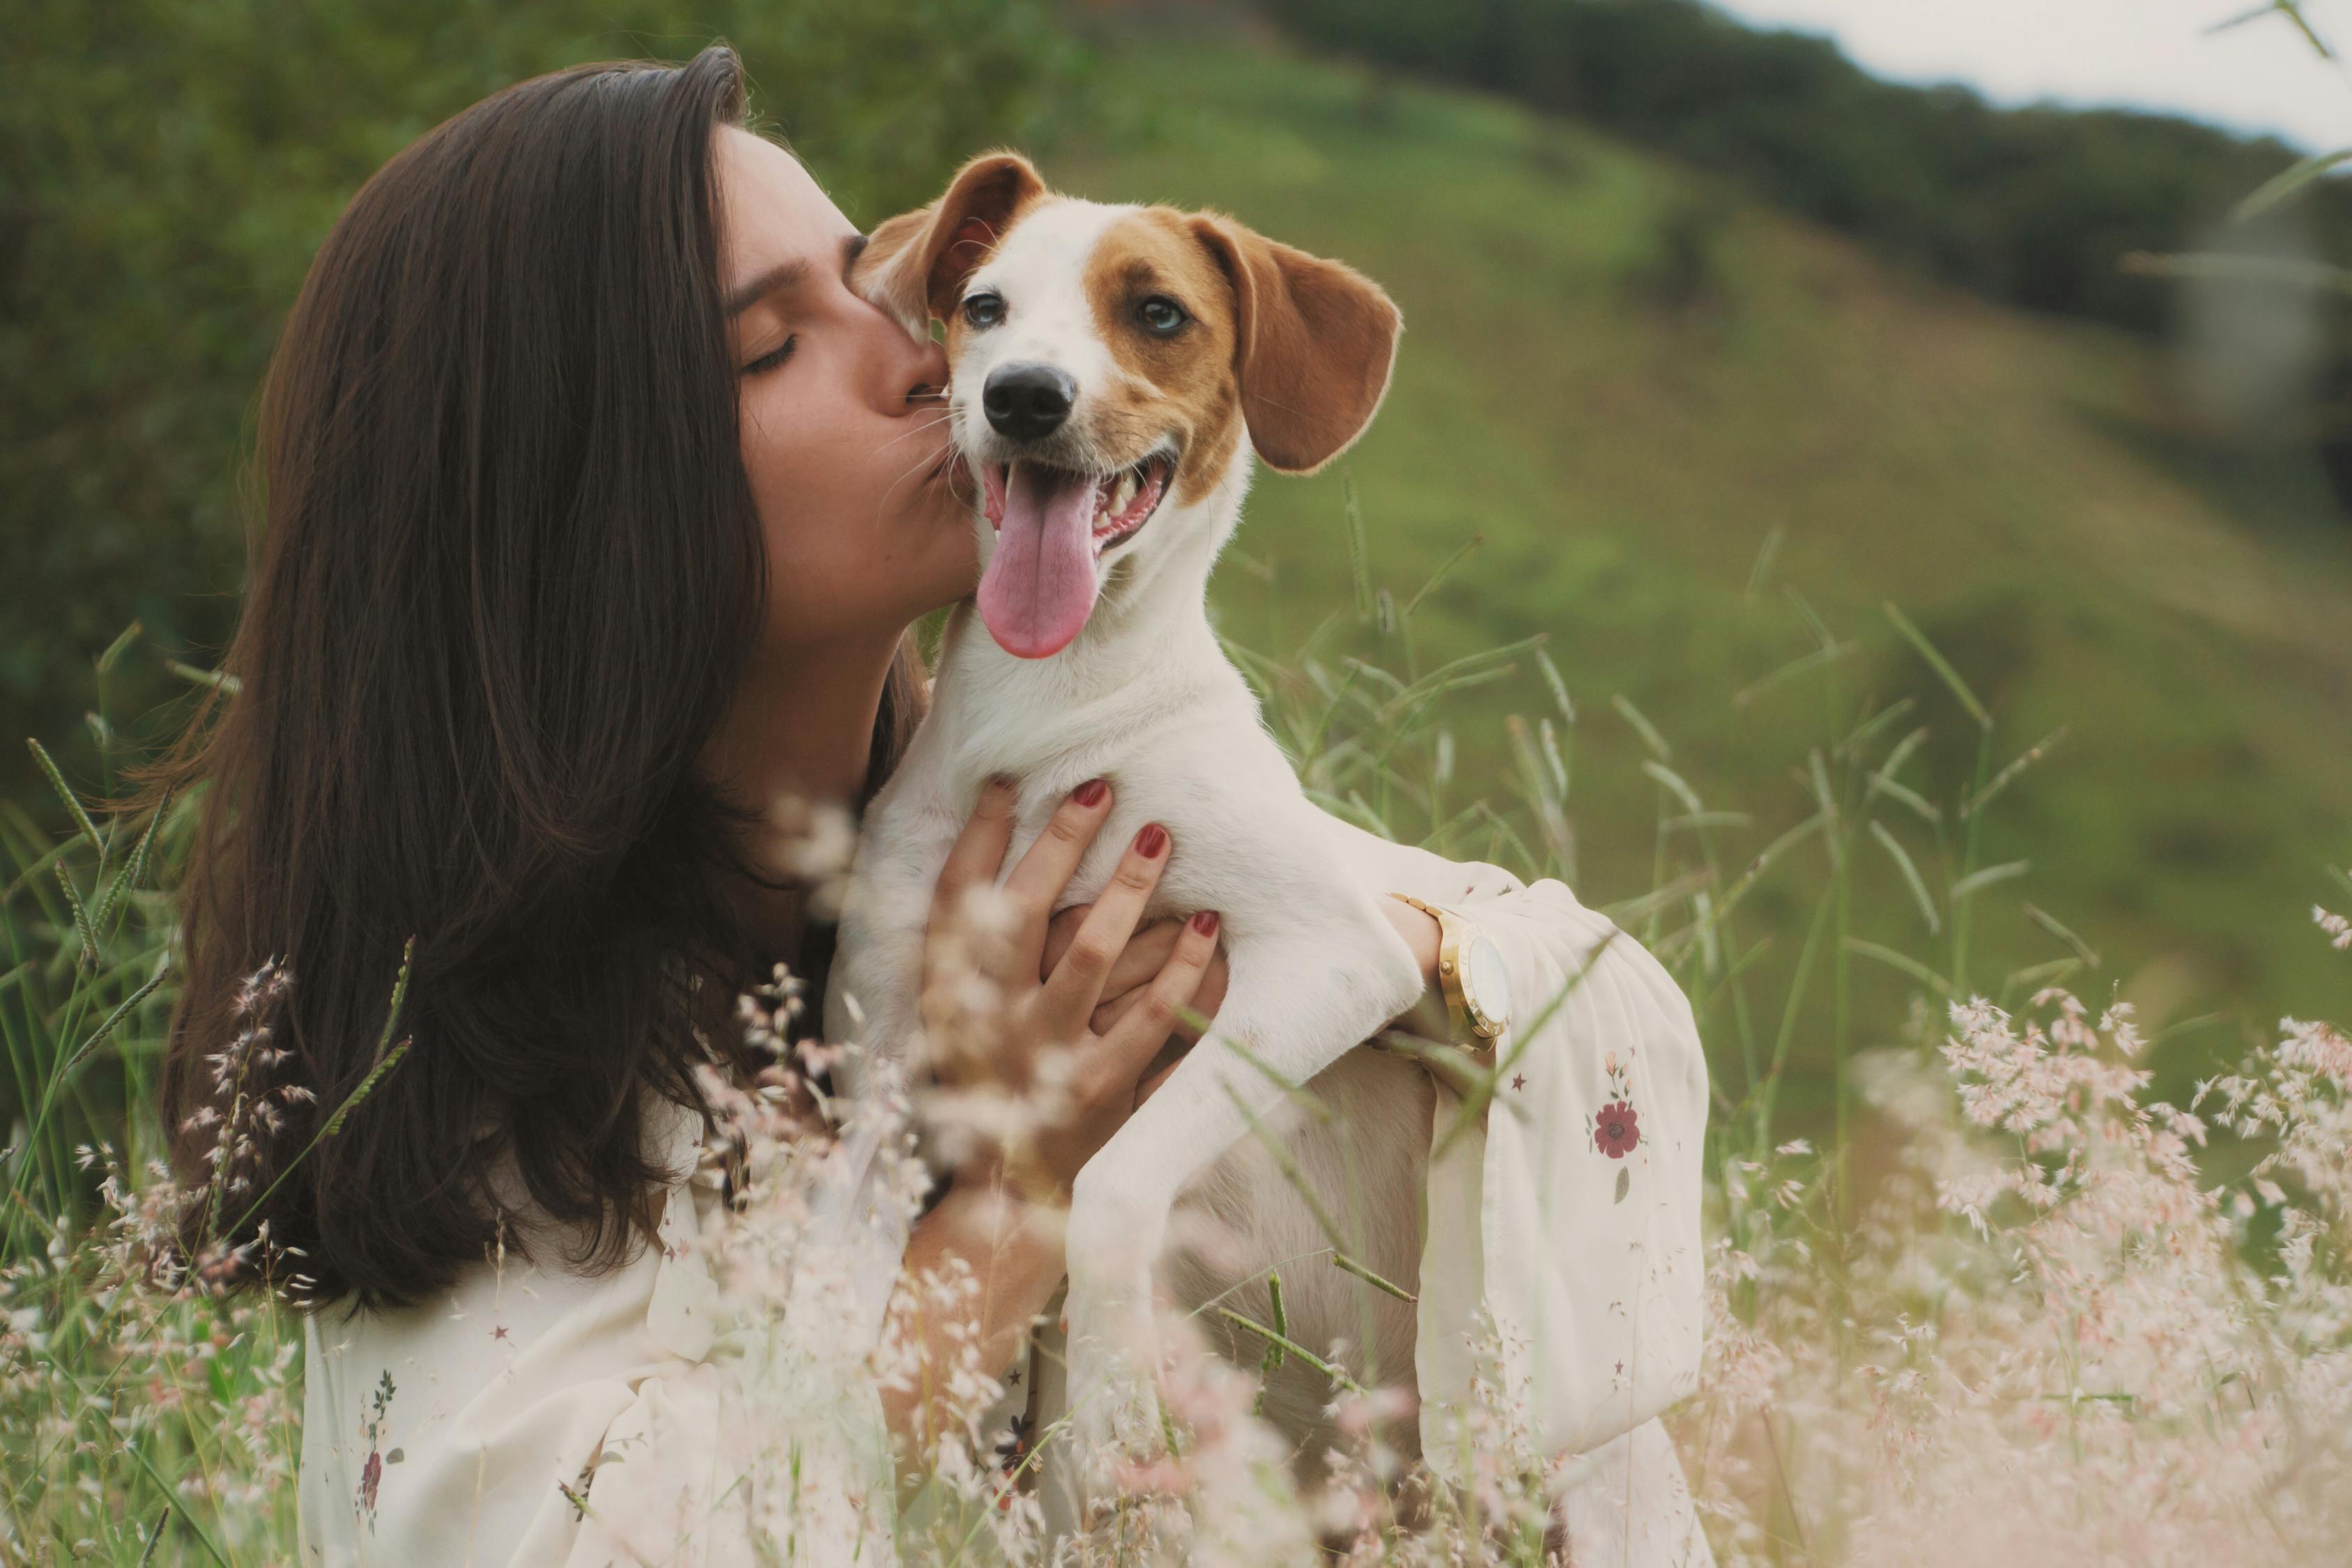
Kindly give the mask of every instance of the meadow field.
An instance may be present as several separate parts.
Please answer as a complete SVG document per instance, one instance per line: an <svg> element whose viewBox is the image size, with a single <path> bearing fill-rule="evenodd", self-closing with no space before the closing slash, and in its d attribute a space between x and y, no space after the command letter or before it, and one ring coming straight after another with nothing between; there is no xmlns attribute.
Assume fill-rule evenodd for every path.
<svg viewBox="0 0 2352 1568"><path fill-rule="evenodd" d="M1150 76L1186 84L1133 150L1058 149L1045 172L1085 195L1218 206L1302 247L1349 259L1393 291L1408 322L1393 387L1374 428L1337 470L1305 481L1262 477L1215 593L1234 637L1280 650L1349 595L1342 486L1356 486L1375 561L1416 585L1474 542L1420 607L1419 644L1438 660L1540 634L1575 702L1576 888L1596 905L1640 895L1657 881L1650 742L1612 703L1634 704L1673 749L1673 766L1711 807L1752 812L1751 853L1812 809L1788 776L1819 739L1825 685L1854 700L1916 692L1927 763L1955 779L1974 761L1974 726L1883 613L1897 603L2001 717L2005 762L2053 734L2063 737L1984 846L1987 864L2026 864L1978 926L1987 966L2036 963L2068 951L2021 911L2026 902L2097 940L2101 986L2121 980L2158 1026L2226 1010L2238 1021L2226 1040L2179 1036L2181 1070L2229 1056L2278 1008L2321 1008L2341 984L2294 928L2352 852L2343 803L2352 759L2352 536L2305 451L2227 443L2200 432L2179 365L2160 345L2115 331L2005 310L1921 279L1711 178L1502 100L1410 84L1278 47L1160 46ZM1446 705L1469 773L1506 773L1502 718L1538 690L1523 681L1465 691ZM1916 920L1898 867L1874 849L1860 871L1872 921ZM1787 962L1809 911L1772 898L1755 910ZM1755 684L1822 642L1843 650L1815 679ZM1864 980L1866 1014L1899 1016L1904 978ZM1889 823L1925 858L1935 842L1916 813ZM1797 1058L1809 1078L1822 1067L1816 1029Z"/></svg>
<svg viewBox="0 0 2352 1568"><path fill-rule="evenodd" d="M1711 1350L1702 1391L1671 1418L1715 1552L1725 1563L2342 1562L2352 1546L2352 1105L2351 974L2352 532L2307 448L2214 434L2165 341L1988 303L1772 207L1753 193L1565 119L1313 53L1253 26L1106 36L1035 81L1095 85L1026 125L1048 180L1086 196L1208 205L1378 278L1408 323L1396 380L1374 430L1336 467L1308 480L1262 476L1213 590L1220 627L1309 787L1328 807L1397 837L1566 881L1666 961L1693 1001L1710 1060ZM43 739L0 811L0 1006L9 1197L0 1281L0 1563L290 1563L301 1386L299 1321L265 1300L213 1299L201 1267L163 1291L131 1283L164 1215L191 1195L226 1205L238 1144L295 1112L230 1098L212 1193L169 1182L152 1098L171 984L171 873L191 802L143 822L99 809L153 734L154 681L205 682L204 659L132 630L83 649L96 722ZM1477 1482L1416 1535L1383 1511L1393 1459L1370 1444L1325 1495L1300 1496L1238 1421L1185 1451L1195 1562L1314 1562L1336 1530L1351 1563L1543 1562L1544 1460L1521 1453L1500 1415ZM976 1428L937 1458L944 1504L908 1555L942 1563L1034 1553L1034 1519L1002 1508ZM919 189L854 115L795 139L820 175L837 154L851 216L870 225ZM292 1122L323 1139L364 1100ZM1248 1403L1209 1377L1202 1420ZM944 170L961 125L928 128Z"/></svg>

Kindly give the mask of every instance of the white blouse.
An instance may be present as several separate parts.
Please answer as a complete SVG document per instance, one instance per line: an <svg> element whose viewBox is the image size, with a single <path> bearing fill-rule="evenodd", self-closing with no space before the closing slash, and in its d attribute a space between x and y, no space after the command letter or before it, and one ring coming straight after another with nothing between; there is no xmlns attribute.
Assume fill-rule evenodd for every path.
<svg viewBox="0 0 2352 1568"><path fill-rule="evenodd" d="M868 1384L810 1398L793 1463L803 1485L802 1527L757 1560L749 1537L760 1523L728 1436L744 1426L745 1392L703 1246L720 1199L710 1181L691 1179L703 1131L698 1115L656 1100L648 1145L677 1177L652 1247L600 1279L564 1271L551 1247L538 1265L484 1263L443 1299L406 1310L346 1317L340 1307L309 1315L299 1515L302 1564L601 1568L607 1564L875 1562L895 1507L878 1396ZM1349 828L1372 884L1464 910L1495 942L1507 966L1517 1016L1496 1051L1508 1076L1473 1128L1431 1162L1416 1363L1425 1455L1443 1475L1458 1468L1458 1394L1475 1372L1466 1328L1483 1308L1500 1334L1503 1394L1540 1453L1568 1455L1561 1511L1577 1563L1706 1564L1712 1561L1671 1445L1655 1417L1696 1384L1702 1325L1701 1160L1707 1102L1704 1060L1687 1002L1658 961L1555 879L1527 886L1496 866L1452 862ZM1450 1127L1461 1102L1441 1082L1434 1129Z"/></svg>

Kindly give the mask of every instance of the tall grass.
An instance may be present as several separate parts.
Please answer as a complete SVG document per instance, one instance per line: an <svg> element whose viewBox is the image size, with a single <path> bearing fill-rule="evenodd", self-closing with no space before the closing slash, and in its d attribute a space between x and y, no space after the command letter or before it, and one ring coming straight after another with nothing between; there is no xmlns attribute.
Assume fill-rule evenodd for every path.
<svg viewBox="0 0 2352 1568"><path fill-rule="evenodd" d="M2346 1561L2352 1349L2352 1044L2329 1026L2292 1019L2182 1107L2151 1101L2142 1039L2127 1002L2083 1003L2065 988L2105 968L2095 946L2019 893L2024 867L1990 860L1990 821L2031 790L2058 738L2014 736L1897 605L1870 624L1837 627L1780 589L1807 651L1725 696L1726 708L1812 715L1812 737L1788 782L1802 816L1766 838L1778 803L1723 801L1670 737L1621 695L1580 691L1536 638L1438 664L1420 653L1414 622L1434 583L1384 584L1352 486L1342 520L1356 592L1292 648L1228 647L1263 694L1269 723L1319 804L1384 835L1576 883L1578 828L1574 784L1580 728L1629 725L1656 791L1652 887L1607 911L1670 966L1694 1003L1716 1084L1707 1153L1714 1244L1711 1347L1703 1391L1673 1418L1709 1531L1725 1561L1788 1563L1981 1559ZM1 1008L13 1092L0 1295L0 1562L264 1563L290 1559L300 1384L299 1321L266 1296L217 1300L202 1274L142 1284L142 1249L182 1197L161 1165L154 1077L172 984L167 877L190 802L141 824L100 819L58 779L71 832L51 839L14 803L2 803ZM1139 1480L1223 1521L1195 1555L1271 1563L1338 1532L1363 1561L1541 1560L1541 1462L1494 1412L1487 1481L1401 1531L1387 1500L1394 1465L1371 1435L1322 1495L1296 1496L1251 1409L1255 1371L1202 1365L1163 1392L1183 1484ZM971 1424L940 1458L945 1504L909 1542L928 1561L1033 1548L985 1454L996 1436ZM1968 718L1965 776L1933 777L1917 694L1865 691L1861 653L1906 645ZM1483 683L1518 692L1502 778L1460 777L1448 696ZM2047 961L1994 974L1971 955L1971 931L1995 903L2012 902L2049 938ZM1801 1137L1781 1094L1825 996L1834 1100ZM1864 963L1904 976L1911 1004L1899 1016L1864 1013L1854 976ZM1805 912L1798 951L1777 957L1753 912L1766 893ZM1323 1359L1274 1323L1248 1324L1269 1352ZM2352 928L2323 910L2311 940L2352 946ZM1332 1359L1333 1397L1360 1413L1366 1399ZM993 1381L971 1369L971 1423ZM1494 1087L1454 1066L1474 1104ZM1475 569L1473 540L1438 574ZM1857 878L1871 857L1895 877Z"/></svg>

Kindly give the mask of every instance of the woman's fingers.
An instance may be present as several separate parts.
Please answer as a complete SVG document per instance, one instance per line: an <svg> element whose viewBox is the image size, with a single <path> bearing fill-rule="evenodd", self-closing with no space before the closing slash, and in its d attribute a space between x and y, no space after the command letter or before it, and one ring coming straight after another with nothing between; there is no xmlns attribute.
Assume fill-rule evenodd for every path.
<svg viewBox="0 0 2352 1568"><path fill-rule="evenodd" d="M1125 994L1144 985L1160 972L1175 945L1183 926L1182 916L1157 919L1140 927L1114 961L1103 988L1103 1005L1108 1005ZM1094 904L1080 904L1056 911L1049 923L1041 965L1040 981L1049 976L1067 951Z"/></svg>
<svg viewBox="0 0 2352 1568"><path fill-rule="evenodd" d="M1179 1026L1181 1012L1195 1005L1204 976L1217 952L1218 914L1204 910L1189 920L1167 963L1137 1003L1101 1040L1104 1070L1117 1082L1131 1084L1145 1071Z"/></svg>
<svg viewBox="0 0 2352 1568"><path fill-rule="evenodd" d="M982 786L974 811L952 846L936 884L929 921L927 945L935 945L940 936L963 920L965 896L974 888L989 886L999 870L1012 835L1017 801L1017 784L1001 774Z"/></svg>
<svg viewBox="0 0 2352 1568"><path fill-rule="evenodd" d="M1136 931L1136 938L1110 968L1110 978L1103 988L1103 999L1094 1005L1094 1033L1110 1036L1110 1026L1127 1017L1127 1010L1143 998L1143 988L1154 981L1176 947L1176 938L1183 928L1181 920L1160 920ZM1220 946L1209 958L1209 973L1200 977L1200 994L1192 997L1192 1010L1207 1018L1216 1018L1216 1008L1225 1001L1225 950ZM1150 966L1133 976L1128 973L1142 947L1150 947ZM1200 1039L1200 1031L1187 1022L1175 1025L1179 1039Z"/></svg>
<svg viewBox="0 0 2352 1568"><path fill-rule="evenodd" d="M1189 1007L1189 1014L1213 1020L1222 1004L1229 977L1223 947L1214 951ZM1107 1035L1145 994L1144 984L1118 991L1116 976L1125 960L1114 968L1114 979L1093 1015L1092 1026L1097 1035ZM1202 1031L1186 1017L1180 1017L1171 1034L1186 1044L1197 1043ZM1172 921L1160 923L1170 930L1171 945L1176 932L1182 931L1184 922ZM1130 945L1130 953L1144 939L1139 933L1137 943Z"/></svg>
<svg viewBox="0 0 2352 1568"><path fill-rule="evenodd" d="M1169 858L1170 836L1157 824L1147 824L1129 846L1112 877L1080 925L1065 953L1045 979L1043 1000L1045 1020L1065 1029L1072 1038L1084 1031L1118 958L1129 945Z"/></svg>
<svg viewBox="0 0 2352 1568"><path fill-rule="evenodd" d="M1003 890L1013 906L1018 954L1025 955L1031 971L1036 968L1052 910L1112 807L1112 794L1107 781L1097 777L1079 785L1058 807L1004 881Z"/></svg>

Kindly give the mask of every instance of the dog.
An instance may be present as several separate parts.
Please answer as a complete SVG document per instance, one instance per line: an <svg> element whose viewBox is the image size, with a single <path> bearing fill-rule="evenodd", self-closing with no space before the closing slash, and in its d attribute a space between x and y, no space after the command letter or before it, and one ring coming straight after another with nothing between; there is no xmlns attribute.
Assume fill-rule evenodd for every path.
<svg viewBox="0 0 2352 1568"><path fill-rule="evenodd" d="M1234 1285L1277 1260L1328 1250L1325 1228L1252 1128L1276 1127L1288 1160L1329 1214L1349 1213L1364 1237L1359 1263L1412 1294L1433 1095L1425 1068L1403 1057L1354 1048L1423 999L1423 975L1339 824L1310 804L1206 618L1205 590L1213 562L1236 526L1255 461L1282 473L1312 473L1346 449L1370 423L1390 383L1402 318L1387 293L1352 268L1276 243L1219 214L1094 203L1052 192L1022 156L998 152L966 163L937 202L878 226L852 272L852 285L919 337L945 321L953 445L980 482L981 584L949 620L930 710L899 767L870 805L845 898L827 1034L887 1055L916 1038L927 908L947 853L992 774L1021 781L1010 868L1072 788L1097 775L1113 781L1118 804L1063 896L1065 906L1094 900L1142 823L1165 824L1175 847L1146 918L1217 910L1230 980L1211 1030L1078 1175L1067 1224L1066 1390L1082 1455L1156 1446L1160 1428L1147 1378L1155 1274L1179 1200L1205 1209L1242 1241L1230 1250L1187 1249L1169 1261L1171 1293L1190 1306L1212 1300L1270 1322L1265 1284ZM1311 1348L1346 1340L1389 1386L1411 1389L1415 1306L1320 1260L1285 1271L1289 1337ZM1265 1413L1308 1454L1328 1446L1327 1377L1292 1356L1267 1384ZM1280 1079L1307 1088L1334 1115L1300 1117ZM1265 1346L1241 1339L1229 1347L1256 1362Z"/></svg>

